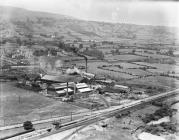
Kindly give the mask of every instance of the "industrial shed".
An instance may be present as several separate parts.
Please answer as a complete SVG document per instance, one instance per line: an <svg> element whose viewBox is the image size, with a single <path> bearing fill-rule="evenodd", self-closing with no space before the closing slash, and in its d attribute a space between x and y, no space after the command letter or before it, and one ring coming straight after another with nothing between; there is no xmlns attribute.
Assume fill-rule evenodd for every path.
<svg viewBox="0 0 179 140"><path fill-rule="evenodd" d="M80 82L83 78L81 76L77 75L72 75L62 74L64 75L60 74L62 75L44 75L41 79L41 81L48 83L63 83L76 82Z"/></svg>
<svg viewBox="0 0 179 140"><path fill-rule="evenodd" d="M72 95L74 92L74 84L71 84L75 82L80 82L83 78L81 76L77 75L73 76L75 75L70 75L64 74L66 75L44 75L41 79L41 81L48 84L47 93L50 94L54 95L55 96L63 96L67 95L65 96Z"/></svg>

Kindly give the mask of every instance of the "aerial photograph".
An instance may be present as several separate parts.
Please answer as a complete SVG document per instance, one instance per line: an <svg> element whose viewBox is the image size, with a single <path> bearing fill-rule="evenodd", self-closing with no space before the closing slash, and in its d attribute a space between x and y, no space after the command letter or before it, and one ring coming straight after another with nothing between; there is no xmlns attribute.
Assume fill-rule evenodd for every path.
<svg viewBox="0 0 179 140"><path fill-rule="evenodd" d="M175 0L0 0L0 140L179 140L179 1Z"/></svg>

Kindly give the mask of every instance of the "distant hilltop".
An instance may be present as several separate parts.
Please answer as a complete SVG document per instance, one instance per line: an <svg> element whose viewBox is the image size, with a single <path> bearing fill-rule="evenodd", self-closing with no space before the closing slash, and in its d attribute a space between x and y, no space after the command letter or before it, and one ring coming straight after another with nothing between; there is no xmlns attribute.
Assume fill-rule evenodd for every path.
<svg viewBox="0 0 179 140"><path fill-rule="evenodd" d="M126 41L134 43L166 43L171 44L177 40L176 32L176 28L172 27L159 26L139 25L120 23L110 23L104 22L88 21L76 19L72 17L58 14L46 13L44 12L32 11L20 8L10 7L4 6L0 6L0 32L3 38L11 38L16 37L22 39L30 35L35 39L42 40L51 40L55 39L68 40L86 40L109 41L113 41L126 42Z"/></svg>

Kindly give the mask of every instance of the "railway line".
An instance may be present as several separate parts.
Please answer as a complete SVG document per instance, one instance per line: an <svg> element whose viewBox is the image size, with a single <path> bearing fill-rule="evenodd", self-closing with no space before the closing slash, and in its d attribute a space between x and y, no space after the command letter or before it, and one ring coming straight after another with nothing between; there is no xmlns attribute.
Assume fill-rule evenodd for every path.
<svg viewBox="0 0 179 140"><path fill-rule="evenodd" d="M139 107L157 100L171 96L173 96L179 93L179 89L177 89L167 92L156 95L150 97L135 101L131 102L132 103L127 103L123 105L115 106L105 109L97 111L95 111L90 115L84 116L80 119L75 120L67 123L62 124L60 129L50 132L48 132L41 134L40 133L35 135L34 137L33 135L28 139L42 139L40 138L50 137L50 136L67 130L81 126L88 125L98 121L103 120L110 117L114 116L117 113L122 113L122 112L131 110L134 108ZM14 140L16 140L15 138ZM44 133L44 130L43 131Z"/></svg>

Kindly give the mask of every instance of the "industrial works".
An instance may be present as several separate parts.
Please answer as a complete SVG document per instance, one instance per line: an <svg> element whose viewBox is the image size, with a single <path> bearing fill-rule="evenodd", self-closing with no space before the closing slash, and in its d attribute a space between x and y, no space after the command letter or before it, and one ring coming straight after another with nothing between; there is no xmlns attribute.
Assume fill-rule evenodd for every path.
<svg viewBox="0 0 179 140"><path fill-rule="evenodd" d="M177 27L165 26L147 25L94 21L89 21L62 15L31 10L7 6L0 6L0 110L0 140L47 140L51 139L56 140L179 140L179 95L179 39L177 34L179 30Z"/></svg>

